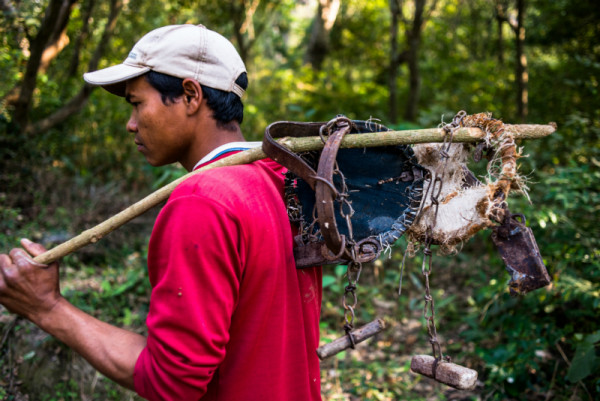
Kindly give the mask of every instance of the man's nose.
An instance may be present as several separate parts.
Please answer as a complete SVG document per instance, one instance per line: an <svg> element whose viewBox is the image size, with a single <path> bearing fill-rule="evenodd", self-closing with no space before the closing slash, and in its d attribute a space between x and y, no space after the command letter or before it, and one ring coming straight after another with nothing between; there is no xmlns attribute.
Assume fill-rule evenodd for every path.
<svg viewBox="0 0 600 401"><path fill-rule="evenodd" d="M137 132L137 122L134 118L132 114L130 117L130 118L127 123L126 127L127 131L133 133Z"/></svg>

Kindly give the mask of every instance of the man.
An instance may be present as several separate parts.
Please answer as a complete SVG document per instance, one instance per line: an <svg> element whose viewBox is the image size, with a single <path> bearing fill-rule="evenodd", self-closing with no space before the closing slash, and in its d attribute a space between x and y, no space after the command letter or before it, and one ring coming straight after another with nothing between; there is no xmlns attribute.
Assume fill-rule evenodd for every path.
<svg viewBox="0 0 600 401"><path fill-rule="evenodd" d="M261 160L252 164L212 169L189 178L177 187L158 216L151 236L148 255L148 269L152 289L146 337L104 323L77 309L60 295L57 263L45 266L36 263L29 257L45 252L41 245L23 239L23 249L13 249L9 255L0 255L0 302L11 311L25 317L78 352L103 374L150 400L320 400L319 364L316 354L321 296L321 272L319 268L296 270L292 250L292 234L283 200L283 168L270 160ZM245 146L241 130L243 107L240 99L247 86L245 67L230 41L202 26L180 25L159 28L145 35L135 46L122 64L84 75L84 80L125 98L134 107L126 127L134 136L134 142L150 164L156 166L179 162L189 171Z"/></svg>

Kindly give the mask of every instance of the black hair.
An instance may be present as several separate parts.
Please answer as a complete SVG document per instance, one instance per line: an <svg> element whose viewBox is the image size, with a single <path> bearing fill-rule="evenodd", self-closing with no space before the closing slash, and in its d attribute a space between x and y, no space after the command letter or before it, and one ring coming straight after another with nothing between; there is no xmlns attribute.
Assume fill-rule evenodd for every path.
<svg viewBox="0 0 600 401"><path fill-rule="evenodd" d="M208 87L201 84L202 92L207 101L208 105L213 112L213 117L217 121L217 125L221 128L231 130L236 129L228 123L236 120L240 125L243 120L243 104L239 96L232 92L228 92ZM184 95L183 84L183 79L160 73L154 71L150 71L144 75L148 83L160 93L162 102L166 105ZM243 72L236 80L236 84L247 90L248 82L247 73Z"/></svg>

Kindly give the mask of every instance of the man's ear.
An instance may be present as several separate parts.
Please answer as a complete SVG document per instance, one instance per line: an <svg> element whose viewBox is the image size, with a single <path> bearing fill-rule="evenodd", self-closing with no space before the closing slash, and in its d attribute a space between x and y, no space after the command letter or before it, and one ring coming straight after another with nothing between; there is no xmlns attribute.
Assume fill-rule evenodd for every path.
<svg viewBox="0 0 600 401"><path fill-rule="evenodd" d="M190 78L185 78L182 84L184 91L183 96L183 100L190 115L198 111L201 105L203 99L203 95L201 87L199 83L195 80Z"/></svg>

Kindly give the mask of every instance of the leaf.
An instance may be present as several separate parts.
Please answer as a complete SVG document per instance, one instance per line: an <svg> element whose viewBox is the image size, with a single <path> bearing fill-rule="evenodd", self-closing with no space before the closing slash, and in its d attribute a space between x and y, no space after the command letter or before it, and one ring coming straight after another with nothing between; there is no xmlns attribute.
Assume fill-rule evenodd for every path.
<svg viewBox="0 0 600 401"><path fill-rule="evenodd" d="M323 278L322 287L325 288L326 288L336 283L337 282L337 278L331 275L324 275Z"/></svg>
<svg viewBox="0 0 600 401"><path fill-rule="evenodd" d="M335 272L336 276L340 277L344 275L346 273L347 267L348 266L342 265L336 265L335 268Z"/></svg>
<svg viewBox="0 0 600 401"><path fill-rule="evenodd" d="M600 341L600 330L594 333L590 334L585 337L584 342L585 342L591 345Z"/></svg>
<svg viewBox="0 0 600 401"><path fill-rule="evenodd" d="M102 292L107 292L111 290L111 283L107 280L103 280L101 284L101 288Z"/></svg>
<svg viewBox="0 0 600 401"><path fill-rule="evenodd" d="M575 355L569 368L567 375L567 379L572 382L575 383L585 378L591 374L594 368L597 359L593 343L585 342L580 343L576 349Z"/></svg>

